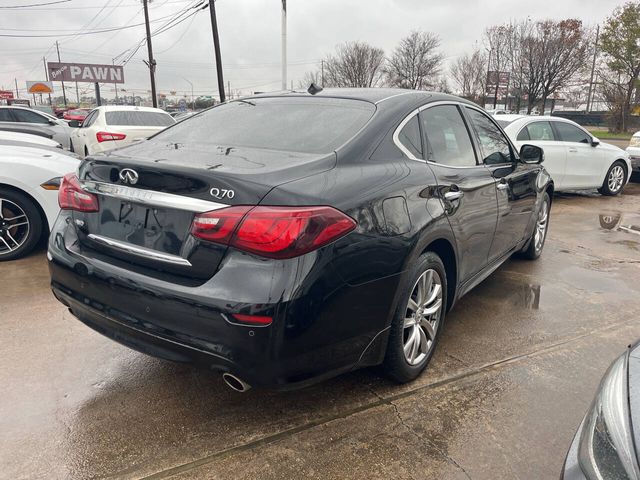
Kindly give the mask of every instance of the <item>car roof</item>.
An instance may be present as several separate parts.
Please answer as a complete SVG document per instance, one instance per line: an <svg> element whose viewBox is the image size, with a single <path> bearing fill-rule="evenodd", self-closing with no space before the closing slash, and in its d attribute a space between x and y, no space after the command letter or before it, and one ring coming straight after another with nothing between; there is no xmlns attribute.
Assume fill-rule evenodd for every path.
<svg viewBox="0 0 640 480"><path fill-rule="evenodd" d="M110 105L106 106L100 106L92 109L105 112L122 111L132 111L155 112L164 113L170 115L165 111L158 108L139 106L129 106Z"/></svg>
<svg viewBox="0 0 640 480"><path fill-rule="evenodd" d="M410 104L423 100L427 103L439 101L453 101L467 104L477 106L477 105L463 98L438 92L395 88L326 88L317 93L312 95L303 89L282 91L267 93L256 94L246 98L287 97L294 96L328 98L345 98L370 102L376 104L384 104L385 101L393 99L397 102L402 102Z"/></svg>

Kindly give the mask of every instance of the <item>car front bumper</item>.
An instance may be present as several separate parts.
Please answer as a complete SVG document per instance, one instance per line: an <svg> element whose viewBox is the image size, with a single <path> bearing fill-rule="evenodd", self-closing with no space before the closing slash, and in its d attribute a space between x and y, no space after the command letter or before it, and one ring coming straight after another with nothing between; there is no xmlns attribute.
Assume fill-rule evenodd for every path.
<svg viewBox="0 0 640 480"><path fill-rule="evenodd" d="M72 234L71 214L62 210L50 235L48 255L53 294L82 322L111 339L141 352L169 360L196 363L216 371L232 373L250 385L283 389L300 387L358 367L379 364L385 352L387 327L399 276L393 276L355 286L344 283L328 264L322 262L318 251L290 260L257 259L241 252L230 252L212 278L199 285L182 285L144 275L86 255ZM240 325L231 321L233 312L248 310L253 313L273 316L273 323L267 327Z"/></svg>

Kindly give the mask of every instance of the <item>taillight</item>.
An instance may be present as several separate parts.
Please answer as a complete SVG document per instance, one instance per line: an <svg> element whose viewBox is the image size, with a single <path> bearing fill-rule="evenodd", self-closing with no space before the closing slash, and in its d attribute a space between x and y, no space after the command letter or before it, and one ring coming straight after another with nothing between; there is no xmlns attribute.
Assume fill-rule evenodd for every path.
<svg viewBox="0 0 640 480"><path fill-rule="evenodd" d="M197 238L227 245L263 256L273 258L291 258L312 251L337 239L355 228L357 223L345 214L330 207L271 207L263 206L253 207L241 206L221 209L196 215L192 227L192 234Z"/></svg>
<svg viewBox="0 0 640 480"><path fill-rule="evenodd" d="M58 202L61 209L74 210L84 212L95 212L99 210L99 205L98 198L94 195L84 190L81 186L77 177L74 173L69 173L64 176L58 192Z"/></svg>
<svg viewBox="0 0 640 480"><path fill-rule="evenodd" d="M124 140L126 137L126 135L121 133L99 132L96 133L96 138L99 143L101 143L107 141L111 141Z"/></svg>

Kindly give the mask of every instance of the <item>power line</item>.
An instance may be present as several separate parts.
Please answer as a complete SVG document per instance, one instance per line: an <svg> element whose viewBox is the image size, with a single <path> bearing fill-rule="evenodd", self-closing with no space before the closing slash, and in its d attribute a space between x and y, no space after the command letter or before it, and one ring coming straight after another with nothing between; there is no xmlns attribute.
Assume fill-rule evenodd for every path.
<svg viewBox="0 0 640 480"><path fill-rule="evenodd" d="M17 9L35 7L55 4L66 3L72 1L70 0L56 0L56 1L34 4L21 5L5 6L1 6L0 9Z"/></svg>

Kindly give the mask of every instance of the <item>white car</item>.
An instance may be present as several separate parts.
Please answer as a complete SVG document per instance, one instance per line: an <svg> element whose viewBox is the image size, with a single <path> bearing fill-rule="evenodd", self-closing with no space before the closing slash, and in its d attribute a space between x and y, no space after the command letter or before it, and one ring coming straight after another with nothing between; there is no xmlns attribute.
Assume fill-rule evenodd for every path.
<svg viewBox="0 0 640 480"><path fill-rule="evenodd" d="M640 173L640 132L636 132L632 137L629 145L626 150L630 157L631 166L634 172Z"/></svg>
<svg viewBox="0 0 640 480"><path fill-rule="evenodd" d="M167 112L156 108L127 106L101 106L91 111L79 127L75 128L71 136L72 150L78 154L84 156L106 152L110 150L128 145L137 140L145 139L177 122ZM76 125L72 120L70 126Z"/></svg>
<svg viewBox="0 0 640 480"><path fill-rule="evenodd" d="M24 256L34 248L43 235L47 235L59 212L58 201L58 189L63 176L76 170L80 161L60 151L35 147L3 145L0 148L0 261L12 260Z"/></svg>
<svg viewBox="0 0 640 480"><path fill-rule="evenodd" d="M72 130L64 120L58 119L46 113L24 107L11 105L13 106L0 106L0 129L28 133L31 131L38 133L50 135L53 140L63 145L64 149L69 149L70 145L70 137Z"/></svg>
<svg viewBox="0 0 640 480"><path fill-rule="evenodd" d="M576 123L559 117L536 116L504 115L495 118L518 148L525 144L532 144L543 148L545 156L544 166L553 179L556 191L592 189L597 189L602 195L618 195L631 177L631 162L627 153L616 146L601 142Z"/></svg>
<svg viewBox="0 0 640 480"><path fill-rule="evenodd" d="M6 131L0 130L0 141L4 144L17 144L15 145L23 144L26 146L30 145L51 148L63 148L62 144L54 140L37 135L11 131Z"/></svg>

